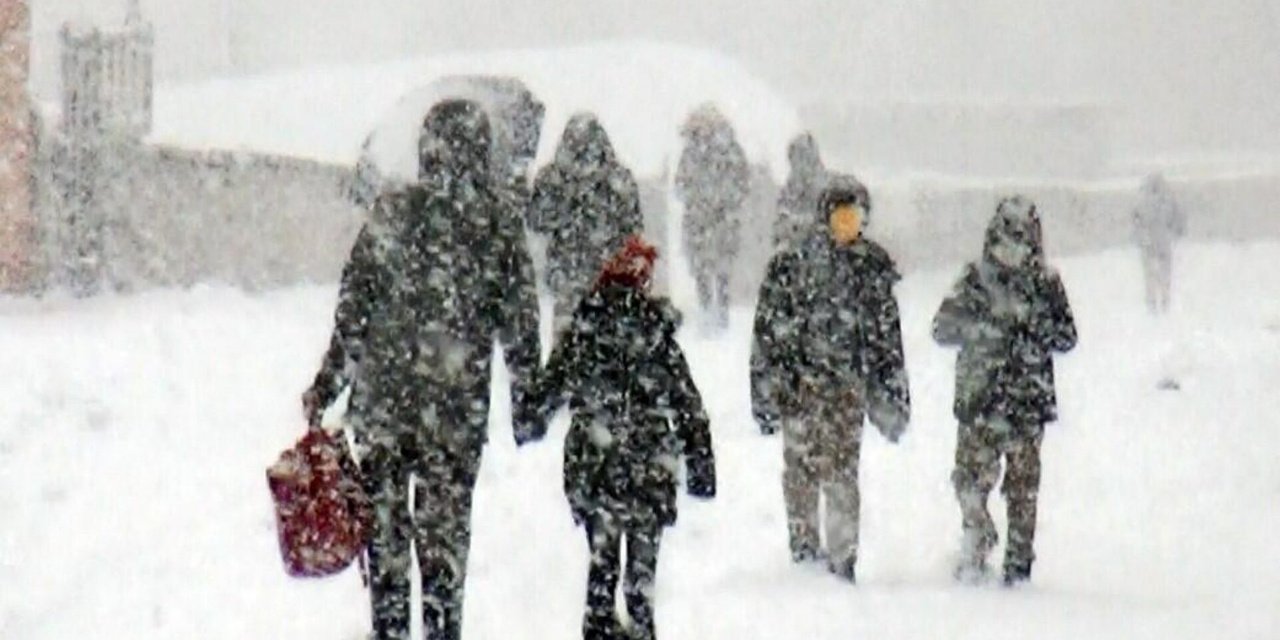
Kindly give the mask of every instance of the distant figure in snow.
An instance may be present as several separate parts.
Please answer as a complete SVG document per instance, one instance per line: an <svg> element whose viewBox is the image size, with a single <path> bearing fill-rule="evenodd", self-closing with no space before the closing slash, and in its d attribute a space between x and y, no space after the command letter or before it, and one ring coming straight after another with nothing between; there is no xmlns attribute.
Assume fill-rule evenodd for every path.
<svg viewBox="0 0 1280 640"><path fill-rule="evenodd" d="M1133 238L1141 253L1147 307L1152 314L1162 314L1168 312L1170 303L1172 279L1173 243L1186 234L1186 221L1184 212L1174 199L1171 189L1163 176L1157 173L1149 176L1144 180L1141 190L1141 200L1132 213Z"/></svg>
<svg viewBox="0 0 1280 640"><path fill-rule="evenodd" d="M505 208L493 188L489 169L490 133L488 119L475 102L451 100L438 103L425 117L419 143L420 178L416 184L378 196L368 223L361 229L343 272L330 346L302 406L312 425L348 386L351 390L347 420L354 436L362 480L376 512L368 554L374 640L403 640L409 637L411 546L417 549L426 637L432 640L459 640L470 533L471 498L487 436L492 352L495 339L501 344L510 374L517 440L532 429L524 393L537 369L540 353L536 291L519 212ZM416 477L413 514L409 491Z"/></svg>
<svg viewBox="0 0 1280 640"><path fill-rule="evenodd" d="M1004 583L1011 585L1029 580L1034 557L1033 544L1040 477L1040 449L1046 424L1057 419L1053 353L1070 351L1076 344L1076 329L1062 280L1045 262L1039 216L1032 202L1020 196L1003 199L988 227L981 258L967 265L933 320L933 337L939 345L960 347L956 368L954 412L959 424L952 480L962 512L962 553L955 577L964 581L980 581L987 573L987 557L999 538L986 504L1000 474L1002 458L1006 465L1002 489L1008 503L1008 539L1003 568Z"/></svg>
<svg viewBox="0 0 1280 640"><path fill-rule="evenodd" d="M585 640L652 640L655 636L653 601L661 532L676 521L677 466L683 457L689 494L707 499L715 495L716 475L708 418L675 335L680 319L668 302L648 294L657 250L633 236L606 265L555 346L534 396L542 417L536 437L542 437L548 420L559 405L567 404L574 414L564 445L563 485L575 522L585 527L591 557L583 629ZM632 629L626 631L619 621L615 600L620 575Z"/></svg>
<svg viewBox="0 0 1280 640"><path fill-rule="evenodd" d="M858 473L864 418L868 418L891 442L897 442L909 422L910 406L898 306L893 287L900 278L887 251L861 233L869 217L870 201L866 187L849 176L833 176L811 213L816 219L802 240L779 253L770 263L759 296L750 361L751 394L755 418L764 434L783 432L784 460L783 482L791 556L796 563L823 559L820 543L819 495L825 495L826 562L832 572L854 583L859 544L860 504Z"/></svg>
<svg viewBox="0 0 1280 640"><path fill-rule="evenodd" d="M805 132L793 139L788 148L790 171L777 204L777 215L773 229L773 243L776 249L782 250L805 237L815 221L813 213L817 208L818 200L829 178L828 172L822 162L817 144L812 134Z"/></svg>
<svg viewBox="0 0 1280 640"><path fill-rule="evenodd" d="M684 205L683 231L685 248L695 280L701 308L715 325L727 327L732 267L739 248L742 207L748 195L750 179L748 162L730 124L713 105L707 104L694 111L682 129L685 145L675 174L675 195Z"/></svg>
<svg viewBox="0 0 1280 640"><path fill-rule="evenodd" d="M643 226L638 186L632 174L618 159L605 130L593 114L581 113L572 117L566 127L552 162L538 171L528 211L529 229L548 237L545 281L555 298L554 325L557 335L563 329L574 308L589 290L599 265L621 247L622 240L629 235L642 232Z"/></svg>

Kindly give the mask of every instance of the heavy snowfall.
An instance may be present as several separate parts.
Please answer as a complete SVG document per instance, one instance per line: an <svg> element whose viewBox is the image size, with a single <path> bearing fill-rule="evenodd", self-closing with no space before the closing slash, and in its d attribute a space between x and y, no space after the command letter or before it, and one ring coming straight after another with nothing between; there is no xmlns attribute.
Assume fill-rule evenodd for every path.
<svg viewBox="0 0 1280 640"><path fill-rule="evenodd" d="M378 339L440 337L403 321L452 324L443 360L452 364L474 334L492 378L474 377L490 397L470 488L470 552L451 565L465 581L461 638L648 638L631 599L650 598L657 638L1260 639L1280 637L1280 421L1280 139L1267 101L1280 87L1280 21L1267 3L1239 0L1211 10L1133 1L1064 8L986 0L965 13L932 1L799 18L778 2L714 3L680 21L676 1L639 9L545 0L541 12L484 1L429 11L398 0L268 9L237 1L123 2L110 11L89 0L30 0L32 126L49 141L71 139L66 46L95 25L155 34L154 82L137 147L95 169L97 207L53 193L86 165L40 150L32 169L41 283L0 297L0 637L39 640L84 638L365 640L396 636L376 619L399 601L371 605L362 562L325 578L288 575L267 469L316 422L374 452L388 414L369 389L443 379L428 366L377 369ZM855 580L825 532L815 557L798 557L784 480L792 433L768 435L754 376L771 259L795 245L778 241L780 194L796 164L795 139L812 132L825 170L856 181L823 183L805 209L804 242L845 244L837 214L856 216L854 245L883 247L901 280L885 274L899 319L904 394L889 410L876 404L877 380L857 380L861 440ZM957 350L939 344L936 314L967 264L1003 264L996 211L1019 193L1035 204L1022 261L1061 277L1077 340L1052 356L1057 414L1043 423L1032 573L1010 575L1007 497L998 487L988 501L1000 538L976 579L957 495ZM640 435L602 422L614 397L573 397L645 367L611 330L624 325L653 339L643 353L664 353L662 425L688 440L706 426L711 449L651 454L677 489L673 505L635 505L609 480L572 481L584 425L590 447ZM706 113L726 124L743 161L732 248L690 232L696 185L681 176L694 125ZM389 508L443 504L440 522L461 516L427 437L398 449L432 461L404 486L364 482L385 535ZM488 103L485 129L451 83L473 77L516 79L542 107L537 137L526 141ZM524 224L442 221L441 211L479 211L471 175L498 173L485 139L511 154L519 185L492 198L517 207ZM601 549L601 530L627 532L614 629L591 621ZM1161 264L1133 226L1156 177L1182 216ZM466 411L455 373L438 388L407 391L426 432ZM585 210L605 252L575 249L546 218ZM419 543L407 572L414 603L439 560ZM657 554L654 584L631 591L633 557L651 547ZM399 566L372 542L374 591ZM595 359L585 383L546 381ZM438 636L415 608L408 622L413 638ZM450 121L435 108L444 102L466 113ZM680 361L701 400L688 401ZM798 44L806 27L830 41ZM1152 289L1152 279L1168 278L1168 300ZM429 23L427 44L407 23Z"/></svg>

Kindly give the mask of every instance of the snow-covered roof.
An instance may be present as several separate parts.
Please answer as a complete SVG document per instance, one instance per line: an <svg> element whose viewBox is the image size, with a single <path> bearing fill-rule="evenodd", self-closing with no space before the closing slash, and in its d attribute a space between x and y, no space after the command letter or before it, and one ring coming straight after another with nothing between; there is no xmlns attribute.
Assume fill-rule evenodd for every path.
<svg viewBox="0 0 1280 640"><path fill-rule="evenodd" d="M498 52L415 59L395 62L305 69L243 78L225 78L189 85L159 87L155 96L153 142L193 148L211 148L274 153L354 165L369 131L388 116L402 97L442 77L469 74L493 74L520 78L547 107L538 160L548 160L566 122L578 110L593 110L607 128L621 159L640 175L658 175L675 165L680 149L679 128L693 107L713 100L736 127L741 144L754 161L767 163L777 174L785 171L785 147L801 126L797 110L733 60L716 53L672 45L647 43L613 43L560 49Z"/></svg>

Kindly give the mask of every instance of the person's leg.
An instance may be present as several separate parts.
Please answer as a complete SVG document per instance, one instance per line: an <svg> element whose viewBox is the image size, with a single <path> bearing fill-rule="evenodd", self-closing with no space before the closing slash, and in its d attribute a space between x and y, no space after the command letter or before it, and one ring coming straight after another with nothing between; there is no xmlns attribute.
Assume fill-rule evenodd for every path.
<svg viewBox="0 0 1280 640"><path fill-rule="evenodd" d="M583 626L583 640L615 640L620 630L616 606L616 595L621 565L622 532L608 514L598 513L588 516L585 526L590 552L590 560Z"/></svg>
<svg viewBox="0 0 1280 640"><path fill-rule="evenodd" d="M659 525L636 533L629 533L626 537L627 568L624 583L624 590L628 613L632 623L631 640L654 640L656 636L653 601L656 581L656 572L662 531Z"/></svg>
<svg viewBox="0 0 1280 640"><path fill-rule="evenodd" d="M860 513L859 464L862 433L863 415L856 407L836 406L830 418L832 422L826 430L828 441L823 443L827 449L830 462L829 474L822 479L826 504L825 526L830 570L850 582L856 582L855 571L859 547Z"/></svg>
<svg viewBox="0 0 1280 640"><path fill-rule="evenodd" d="M1160 312L1158 261L1153 250L1147 249L1142 249L1141 257L1143 273L1145 300L1149 312L1154 314Z"/></svg>
<svg viewBox="0 0 1280 640"><path fill-rule="evenodd" d="M790 551L793 562L802 562L817 559L821 542L819 536L819 482L814 465L817 452L812 449L810 433L811 423L807 418L787 418L783 425L784 456L783 491L787 519Z"/></svg>
<svg viewBox="0 0 1280 640"><path fill-rule="evenodd" d="M1029 580L1035 556L1033 546L1036 526L1038 495L1041 473L1040 449L1044 430L1038 425L1032 434L1014 439L1007 451L1007 470L1002 489L1007 501L1009 530L1004 565L1004 578L1007 584Z"/></svg>
<svg viewBox="0 0 1280 640"><path fill-rule="evenodd" d="M461 639L462 617L470 537L470 515L475 476L464 462L441 460L440 465L459 465L452 469L444 468L438 473L425 472L419 484L416 504L419 564L421 573L424 623L424 633L429 640L457 640Z"/></svg>
<svg viewBox="0 0 1280 640"><path fill-rule="evenodd" d="M1171 299L1172 273L1173 264L1172 247L1166 247L1161 253L1159 257L1158 289L1159 293L1159 308L1162 313L1167 313L1170 307Z"/></svg>
<svg viewBox="0 0 1280 640"><path fill-rule="evenodd" d="M375 464L365 463L365 489L370 497L374 514L368 554L369 589L374 640L408 640L410 626L411 602L410 580L412 525L408 502L408 478L399 465L384 454Z"/></svg>
<svg viewBox="0 0 1280 640"><path fill-rule="evenodd" d="M957 578L975 578L986 571L987 556L998 541L998 536L987 506L988 498L999 476L1000 470L1000 453L992 442L988 430L980 423L963 423L959 425L952 479L962 514L962 555L957 571Z"/></svg>
<svg viewBox="0 0 1280 640"><path fill-rule="evenodd" d="M715 284L716 294L716 300L714 304L715 322L716 326L723 329L728 327L730 307L730 285L731 277L729 261L722 259L717 269Z"/></svg>

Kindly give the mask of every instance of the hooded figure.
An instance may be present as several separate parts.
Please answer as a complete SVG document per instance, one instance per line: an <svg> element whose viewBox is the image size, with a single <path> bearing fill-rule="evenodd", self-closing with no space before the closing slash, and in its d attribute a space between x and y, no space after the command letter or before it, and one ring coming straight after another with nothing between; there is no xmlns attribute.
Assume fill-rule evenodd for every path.
<svg viewBox="0 0 1280 640"><path fill-rule="evenodd" d="M684 205L684 243L703 310L710 313L716 324L726 327L728 320L730 272L739 247L741 210L749 192L750 176L748 161L729 122L711 105L704 105L693 113L682 130L685 146L675 174L675 195Z"/></svg>
<svg viewBox="0 0 1280 640"><path fill-rule="evenodd" d="M956 577L967 580L979 578L987 573L986 557L997 542L997 531L985 504L1000 474L1002 458L1007 466L1002 487L1008 502L1008 541L1003 569L1006 583L1018 583L1030 578L1040 473L1040 448L1045 424L1057 419L1052 353L1070 351L1076 343L1076 328L1061 278L1045 264L1040 221L1033 204L1023 197L1003 199L987 230L981 259L966 266L951 295L943 302L933 322L933 337L940 345L960 347L956 368L954 412L959 424L953 481L962 512L963 553Z"/></svg>
<svg viewBox="0 0 1280 640"><path fill-rule="evenodd" d="M820 558L818 494L826 494L826 538L829 569L852 582L858 553L860 499L858 473L864 415L891 441L896 442L907 426L910 405L898 306L892 287L900 279L887 252L861 233L871 207L866 188L850 176L833 176L813 211L822 224L812 224L804 240L775 256L769 265L756 311L750 373L753 411L764 434L784 431L784 485L791 555L796 563Z"/></svg>
<svg viewBox="0 0 1280 640"><path fill-rule="evenodd" d="M648 295L656 250L634 236L606 266L589 294L579 305L565 335L558 340L538 386L537 399L542 409L542 426L559 405L567 404L574 415L564 445L564 488L575 522L585 527L591 555L583 633L585 639L655 638L652 598L662 529L675 523L678 463L685 460L688 493L701 498L714 497L716 478L708 418L675 335L679 318L668 302ZM632 629L627 636L617 618L615 595L620 574ZM625 567L621 556L624 541L627 549Z"/></svg>
<svg viewBox="0 0 1280 640"><path fill-rule="evenodd" d="M639 189L630 171L620 164L604 129L593 114L583 113L572 117L566 127L552 163L540 170L536 179L528 215L529 226L533 231L548 236L546 281L555 298L555 326L558 333L579 301L588 291L599 265L620 247L623 238L642 231L643 223L639 202Z"/></svg>
<svg viewBox="0 0 1280 640"><path fill-rule="evenodd" d="M1153 313L1159 314L1169 311L1172 271L1172 252L1175 241L1185 235L1186 227L1185 214L1175 200L1168 184L1162 175L1155 174L1145 178L1141 191L1141 200L1132 213L1133 238L1141 253L1144 276L1147 307Z"/></svg>
<svg viewBox="0 0 1280 640"><path fill-rule="evenodd" d="M775 248L784 249L804 238L814 222L813 212L817 210L818 201L828 179L828 172L822 162L816 141L811 134L806 132L793 139L788 148L790 172L777 204L777 217L774 225L773 238Z"/></svg>
<svg viewBox="0 0 1280 640"><path fill-rule="evenodd" d="M424 623L428 638L457 640L461 634L462 601L470 533L471 496L487 435L491 353L495 337L501 345L512 379L517 434L527 428L524 393L538 364L540 350L535 285L518 212L502 209L490 186L488 120L474 102L447 100L432 108L425 118L420 141L420 182L379 197L369 222L361 229L342 275L333 334L319 374L303 399L307 419L317 425L322 412L349 386L351 390L347 419L359 453L362 478L377 513L368 550L373 636L376 640L408 638L410 614L410 546L416 544L422 583ZM416 478L415 514L409 513L411 478Z"/></svg>

